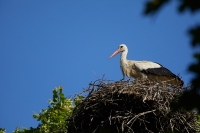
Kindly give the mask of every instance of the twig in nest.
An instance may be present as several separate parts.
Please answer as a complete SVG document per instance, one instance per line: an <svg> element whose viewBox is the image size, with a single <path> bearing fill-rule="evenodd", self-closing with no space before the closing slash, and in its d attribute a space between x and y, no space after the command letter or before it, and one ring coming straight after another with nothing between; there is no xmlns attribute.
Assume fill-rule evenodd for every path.
<svg viewBox="0 0 200 133"><path fill-rule="evenodd" d="M139 117L148 113L150 113L156 111L156 109L150 111L143 112L136 115L127 123L129 125L133 121L133 124L134 122ZM134 120L134 121L133 121Z"/></svg>
<svg viewBox="0 0 200 133"><path fill-rule="evenodd" d="M158 132L171 131L185 133L189 132L193 133L197 132L198 127L195 112L187 112L182 110L174 112L171 111L170 103L174 100L174 98L178 97L182 94L182 90L172 87L167 84L160 82L154 82L146 80L139 80L131 82L127 81L112 82L107 80L100 79L91 84L90 82L88 89L83 92L88 94L83 101L83 102L76 106L72 114L68 127L68 132L78 133L82 132L93 133L98 132L106 128L114 130L114 132L124 132L128 133L139 132Z"/></svg>

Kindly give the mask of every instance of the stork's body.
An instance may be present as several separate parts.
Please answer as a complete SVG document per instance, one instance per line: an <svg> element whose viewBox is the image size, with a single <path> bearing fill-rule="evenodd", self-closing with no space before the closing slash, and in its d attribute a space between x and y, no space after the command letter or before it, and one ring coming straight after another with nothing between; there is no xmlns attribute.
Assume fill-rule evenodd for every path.
<svg viewBox="0 0 200 133"><path fill-rule="evenodd" d="M118 50L113 53L110 57L111 58L113 57L120 52L121 52L120 63L120 67L122 71L123 77L124 80L125 76L130 77L128 78L132 77L135 79L147 79L155 81L164 81L176 86L181 86L183 85L183 81L169 70L161 65L157 63L149 61L143 61L127 60L126 58L128 53L128 49L126 45L125 44L121 44L118 49Z"/></svg>

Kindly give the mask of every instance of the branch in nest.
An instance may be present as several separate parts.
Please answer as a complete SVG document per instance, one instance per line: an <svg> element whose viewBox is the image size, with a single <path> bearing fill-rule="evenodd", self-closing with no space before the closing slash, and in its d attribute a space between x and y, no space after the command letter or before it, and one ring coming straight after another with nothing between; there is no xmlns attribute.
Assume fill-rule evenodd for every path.
<svg viewBox="0 0 200 133"><path fill-rule="evenodd" d="M165 131L188 132L192 133L197 132L198 127L195 113L193 112L180 111L172 112L170 107L170 103L177 97L181 95L183 90L178 88L174 88L162 82L154 82L145 80L123 81L116 82L108 81L102 79L91 83L90 82L88 89L83 92L88 94L83 101L74 110L68 126L68 132L78 133L83 132L91 133L93 132L95 133L105 129L116 132L124 132L128 133L139 132L163 132Z"/></svg>

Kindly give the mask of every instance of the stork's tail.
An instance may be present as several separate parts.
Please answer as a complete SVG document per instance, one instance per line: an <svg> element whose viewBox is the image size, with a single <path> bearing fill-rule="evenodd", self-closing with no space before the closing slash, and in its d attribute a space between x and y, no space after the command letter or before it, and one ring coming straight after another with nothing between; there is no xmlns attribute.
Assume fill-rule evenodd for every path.
<svg viewBox="0 0 200 133"><path fill-rule="evenodd" d="M178 76L176 76L175 79L172 84L176 86L174 87L182 88L184 84L184 81Z"/></svg>

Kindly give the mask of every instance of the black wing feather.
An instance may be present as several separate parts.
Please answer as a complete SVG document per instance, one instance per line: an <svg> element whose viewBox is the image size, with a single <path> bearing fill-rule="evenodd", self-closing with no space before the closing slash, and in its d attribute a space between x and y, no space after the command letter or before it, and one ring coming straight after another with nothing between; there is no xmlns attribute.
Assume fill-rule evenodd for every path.
<svg viewBox="0 0 200 133"><path fill-rule="evenodd" d="M177 76L174 74L169 70L161 65L162 64L157 63L158 64L162 67L156 68L143 69L141 72L142 72L142 73L154 75L159 76L169 76L175 78L179 81L180 81L180 86L183 86L184 82ZM155 63L157 62L153 62Z"/></svg>
<svg viewBox="0 0 200 133"><path fill-rule="evenodd" d="M170 76L176 78L177 76L171 72L171 71L166 68L162 66L158 68L153 68L145 69L144 71L144 69L140 72L146 73L144 74L149 74L161 76Z"/></svg>

